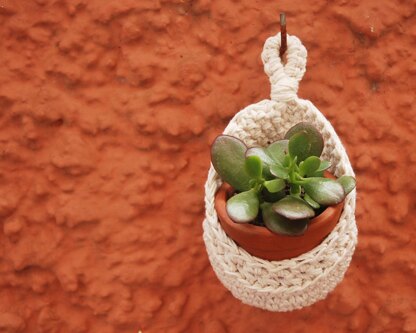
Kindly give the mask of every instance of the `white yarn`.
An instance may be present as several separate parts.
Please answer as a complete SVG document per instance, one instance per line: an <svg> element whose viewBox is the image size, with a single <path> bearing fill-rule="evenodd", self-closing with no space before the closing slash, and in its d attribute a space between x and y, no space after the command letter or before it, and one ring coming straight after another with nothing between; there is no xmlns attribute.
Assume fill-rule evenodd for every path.
<svg viewBox="0 0 416 333"><path fill-rule="evenodd" d="M348 195L339 221L335 228L319 246L295 258L279 261L267 261L249 254L226 235L219 222L214 206L215 194L221 184L221 180L211 165L205 187L205 195L206 217L203 224L204 233L203 237L211 264L220 281L229 289L236 298L249 305L272 311L289 311L307 306L325 298L343 278L351 260L357 241L357 230L355 220L355 208L356 194L355 190ZM297 98L298 85L305 71L307 53L305 48L297 37L288 36L288 48L286 52L287 61L284 65L279 57L280 33L266 40L262 54L264 68L271 81L271 100L265 100L247 107L235 115L226 128L224 134L232 135L244 141L249 146L264 146L271 142L281 139L290 127L302 121L310 122L323 134L325 145L322 157L332 163L331 172L337 176L354 174L345 149L331 124L311 102Z"/></svg>

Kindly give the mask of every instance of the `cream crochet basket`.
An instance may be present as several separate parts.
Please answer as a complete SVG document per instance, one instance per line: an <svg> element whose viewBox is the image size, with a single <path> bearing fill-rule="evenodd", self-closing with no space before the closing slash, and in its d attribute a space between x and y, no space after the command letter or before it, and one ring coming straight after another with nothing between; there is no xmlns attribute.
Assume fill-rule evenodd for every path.
<svg viewBox="0 0 416 333"><path fill-rule="evenodd" d="M226 235L218 220L214 205L214 196L221 184L221 180L211 165L205 187L205 195L206 217L203 223L203 236L210 262L216 274L225 287L229 289L234 296L249 305L272 311L289 311L308 306L326 297L342 279L350 263L357 241L357 229L355 221L355 210L356 194L355 190L346 197L344 209L338 224L322 243L314 249L295 258L281 261L267 261L249 254ZM271 142L281 139L290 127L302 121L309 121L322 133L325 143L322 157L332 163L331 172L337 176L354 174L345 149L331 124L311 102L297 98L298 85L304 74L306 65L307 51L298 38L293 36L288 36L288 46L285 65L279 56L280 42L279 34L266 40L262 54L264 68L271 81L271 100L265 100L247 107L235 115L226 128L224 134L232 135L244 141L249 146L264 146Z"/></svg>

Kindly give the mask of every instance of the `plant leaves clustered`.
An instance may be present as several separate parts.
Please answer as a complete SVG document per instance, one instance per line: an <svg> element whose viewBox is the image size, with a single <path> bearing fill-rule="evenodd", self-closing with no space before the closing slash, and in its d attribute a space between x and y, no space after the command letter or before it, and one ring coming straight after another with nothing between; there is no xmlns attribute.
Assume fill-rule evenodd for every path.
<svg viewBox="0 0 416 333"><path fill-rule="evenodd" d="M238 223L252 223L257 220L271 231L278 234L293 236L302 235L307 229L309 221L324 208L342 202L345 198L356 186L356 180L350 176L343 176L337 179L324 178L324 172L331 166L330 162L320 158L324 147L324 142L321 134L312 124L304 122L292 127L286 134L283 140L276 141L265 147L248 147L240 140L232 136L222 135L216 138L211 148L211 162L223 181L228 183L236 190L236 194L230 197L227 202L227 212L231 219Z"/></svg>

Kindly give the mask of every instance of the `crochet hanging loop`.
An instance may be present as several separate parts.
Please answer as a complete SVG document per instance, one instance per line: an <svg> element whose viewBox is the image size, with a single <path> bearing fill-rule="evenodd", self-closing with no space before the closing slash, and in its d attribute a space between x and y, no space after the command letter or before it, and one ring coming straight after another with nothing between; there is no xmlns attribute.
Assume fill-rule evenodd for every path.
<svg viewBox="0 0 416 333"><path fill-rule="evenodd" d="M280 32L277 36L271 37L267 39L262 53L262 58L264 65L264 69L269 78L271 85L271 99L275 101L284 102L292 101L298 98L297 94L299 83L302 78L306 68L306 64L307 52L305 48L298 38L287 34L286 29L286 17L284 13L280 14Z"/></svg>

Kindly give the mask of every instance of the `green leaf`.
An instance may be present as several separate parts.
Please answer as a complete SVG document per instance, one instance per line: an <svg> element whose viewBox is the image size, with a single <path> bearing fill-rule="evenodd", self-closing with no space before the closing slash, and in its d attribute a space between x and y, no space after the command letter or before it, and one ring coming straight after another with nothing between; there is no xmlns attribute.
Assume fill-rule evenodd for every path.
<svg viewBox="0 0 416 333"><path fill-rule="evenodd" d="M301 173L302 176L304 176L304 172L303 170L304 166L303 168L304 162L305 161L301 161L299 164L298 168L300 173Z"/></svg>
<svg viewBox="0 0 416 333"><path fill-rule="evenodd" d="M315 209L319 209L320 207L320 205L315 201L306 193L305 194L303 199L311 206L311 207Z"/></svg>
<svg viewBox="0 0 416 333"><path fill-rule="evenodd" d="M286 179L288 178L288 169L284 167L277 164L270 166L270 171L274 176L279 178Z"/></svg>
<svg viewBox="0 0 416 333"><path fill-rule="evenodd" d="M297 165L298 159L296 155L295 157L290 160L290 163L288 167L289 173L291 173L291 171L294 171L299 169Z"/></svg>
<svg viewBox="0 0 416 333"><path fill-rule="evenodd" d="M319 167L317 171L319 172L320 171L324 171L328 169L331 165L332 164L328 161L324 160L322 160Z"/></svg>
<svg viewBox="0 0 416 333"><path fill-rule="evenodd" d="M309 156L311 157L306 158L299 166L300 169L302 174L308 176L312 176L318 169L320 167L321 161L319 158L320 157L313 156Z"/></svg>
<svg viewBox="0 0 416 333"><path fill-rule="evenodd" d="M245 162L245 167L247 174L251 177L256 179L260 179L262 175L262 163L261 159L257 156L247 156Z"/></svg>
<svg viewBox="0 0 416 333"><path fill-rule="evenodd" d="M274 178L270 171L270 166L276 164L281 165L287 153L288 140L281 140L273 143L266 148L260 147L255 147L249 148L246 152L246 157L251 156L258 156L262 160L263 164L263 174L267 179Z"/></svg>
<svg viewBox="0 0 416 333"><path fill-rule="evenodd" d="M250 147L252 148L248 148L246 152L246 157L253 156L257 156L261 159L264 164L268 164L269 165L274 163L273 159L270 157L266 151L266 148L260 147Z"/></svg>
<svg viewBox="0 0 416 333"><path fill-rule="evenodd" d="M255 219L258 213L259 207L259 201L258 194L253 188L251 190L237 194L233 196L227 201L226 208L228 214L233 221L240 223L247 223Z"/></svg>
<svg viewBox="0 0 416 333"><path fill-rule="evenodd" d="M315 156L319 157L323 150L324 144L323 139L321 135L317 129L309 123L303 122L292 127L286 134L284 139L289 139L289 154L293 157L298 156L298 161L302 161L311 156Z"/></svg>
<svg viewBox="0 0 416 333"><path fill-rule="evenodd" d="M344 199L345 195L343 188L337 181L330 179L318 177L312 177L306 179L302 185L306 193L315 201L321 205L327 206L336 204L340 202Z"/></svg>
<svg viewBox="0 0 416 333"><path fill-rule="evenodd" d="M287 219L280 215L275 213L272 208L272 204L268 203L262 203L262 215L264 223L269 230L277 234L284 235L293 236L302 235L307 230L308 224L308 219L295 220L291 220Z"/></svg>
<svg viewBox="0 0 416 333"><path fill-rule="evenodd" d="M296 184L290 184L290 194L293 195L297 196L300 195L301 191L301 186Z"/></svg>
<svg viewBox="0 0 416 333"><path fill-rule="evenodd" d="M267 147L267 151L269 155L273 158L273 160L279 163L279 164L283 164L284 159L288 152L288 140L280 140L275 142L274 142Z"/></svg>
<svg viewBox="0 0 416 333"><path fill-rule="evenodd" d="M292 161L292 159L290 155L288 155L290 154L286 155L283 161L282 165L285 167L289 167Z"/></svg>
<svg viewBox="0 0 416 333"><path fill-rule="evenodd" d="M314 210L305 202L301 199L296 197L288 196L273 204L272 208L273 208L274 212L278 213L286 218L291 220L295 220L309 218L313 217L315 214Z"/></svg>
<svg viewBox="0 0 416 333"><path fill-rule="evenodd" d="M306 134L302 133L296 133L290 138L289 143L289 154L293 157L291 158L297 157L299 161L303 161L305 159L309 156L309 148L308 138Z"/></svg>
<svg viewBox="0 0 416 333"><path fill-rule="evenodd" d="M263 183L267 190L271 193L276 193L285 189L286 185L285 181L282 179L272 179L274 180L266 181Z"/></svg>
<svg viewBox="0 0 416 333"><path fill-rule="evenodd" d="M350 193L356 186L356 181L354 177L350 176L343 176L335 180L340 184L341 184L344 190L345 194L346 195Z"/></svg>
<svg viewBox="0 0 416 333"><path fill-rule="evenodd" d="M211 148L211 159L213 166L223 181L228 183L238 191L245 191L251 189L249 184L250 178L245 169L245 153L247 148L242 141L234 137L226 135L220 135L214 141Z"/></svg>
<svg viewBox="0 0 416 333"><path fill-rule="evenodd" d="M259 182L255 179L250 179L249 184L250 188L251 188L255 187L258 183Z"/></svg>
<svg viewBox="0 0 416 333"><path fill-rule="evenodd" d="M262 162L263 166L263 175L267 178L272 178L272 174L270 172L270 165L274 164L275 162L271 156L267 152L266 148L258 147L251 147L253 148L249 148L246 152L246 158L252 156L256 156L260 158Z"/></svg>

